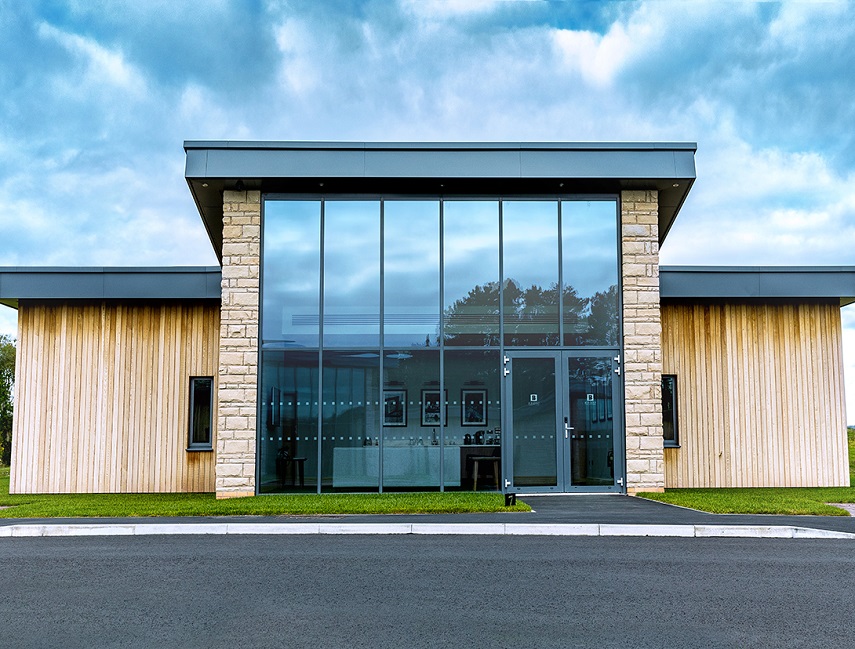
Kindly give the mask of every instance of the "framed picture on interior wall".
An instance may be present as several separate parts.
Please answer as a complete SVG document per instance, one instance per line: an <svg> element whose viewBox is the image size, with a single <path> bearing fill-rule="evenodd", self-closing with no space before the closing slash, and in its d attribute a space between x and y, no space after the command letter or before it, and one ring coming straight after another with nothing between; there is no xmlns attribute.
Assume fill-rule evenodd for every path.
<svg viewBox="0 0 855 649"><path fill-rule="evenodd" d="M407 427L407 390L384 390L384 410L383 425L387 427Z"/></svg>
<svg viewBox="0 0 855 649"><path fill-rule="evenodd" d="M439 390L423 389L421 392L421 426L428 427L440 425L440 416L442 416L442 425L447 424L447 390L444 390L441 399Z"/></svg>
<svg viewBox="0 0 855 649"><path fill-rule="evenodd" d="M461 426L487 426L487 391L484 389L463 389L461 392Z"/></svg>

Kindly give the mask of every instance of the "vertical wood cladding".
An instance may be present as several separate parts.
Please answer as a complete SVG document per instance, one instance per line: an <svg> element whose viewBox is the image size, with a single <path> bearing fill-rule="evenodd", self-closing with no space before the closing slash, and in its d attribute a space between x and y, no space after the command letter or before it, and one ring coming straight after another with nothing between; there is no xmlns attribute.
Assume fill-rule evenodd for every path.
<svg viewBox="0 0 855 649"><path fill-rule="evenodd" d="M830 304L752 305L746 304L667 304L662 307L663 373L678 375L679 448L665 448L666 487L849 486L842 350L842 329L839 306Z"/></svg>
<svg viewBox="0 0 855 649"><path fill-rule="evenodd" d="M214 490L214 454L210 452L187 452L190 376L218 376L219 306L200 302L185 304L19 304L19 364L17 368L14 443L10 488L13 493L205 492ZM212 435L216 441L216 403Z"/></svg>

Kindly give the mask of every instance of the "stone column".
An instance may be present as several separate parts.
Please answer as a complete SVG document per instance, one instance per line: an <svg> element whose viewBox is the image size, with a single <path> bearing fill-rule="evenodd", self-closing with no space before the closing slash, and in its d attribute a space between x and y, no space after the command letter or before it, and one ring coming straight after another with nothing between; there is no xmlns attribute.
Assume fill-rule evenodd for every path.
<svg viewBox="0 0 855 649"><path fill-rule="evenodd" d="M662 362L659 279L658 210L658 191L624 191L621 195L621 218L624 342L623 370L625 397L627 492L651 491L658 492L664 491L664 458L661 404L661 384Z"/></svg>
<svg viewBox="0 0 855 649"><path fill-rule="evenodd" d="M216 498L255 496L257 387L258 367L259 280L260 256L261 204L259 191L223 191L223 235L218 397L218 420L216 451Z"/></svg>

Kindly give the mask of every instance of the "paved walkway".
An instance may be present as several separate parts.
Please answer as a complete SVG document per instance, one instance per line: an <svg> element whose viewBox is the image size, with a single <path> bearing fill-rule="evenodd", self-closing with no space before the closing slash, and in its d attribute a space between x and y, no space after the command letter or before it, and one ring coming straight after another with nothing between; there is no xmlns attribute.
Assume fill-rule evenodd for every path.
<svg viewBox="0 0 855 649"><path fill-rule="evenodd" d="M0 519L0 537L192 534L468 534L512 535L731 537L810 538L855 539L855 517L813 516L725 515L705 513L638 498L614 495L522 496L533 509L531 513L509 512L482 514L402 515L273 516L94 519Z"/></svg>

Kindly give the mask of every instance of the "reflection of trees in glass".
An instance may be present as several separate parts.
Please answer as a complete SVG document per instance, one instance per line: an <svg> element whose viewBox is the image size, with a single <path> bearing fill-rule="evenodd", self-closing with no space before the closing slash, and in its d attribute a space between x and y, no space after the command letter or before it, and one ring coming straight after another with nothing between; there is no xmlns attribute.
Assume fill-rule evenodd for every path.
<svg viewBox="0 0 855 649"><path fill-rule="evenodd" d="M477 285L464 297L456 301L444 311L444 320L445 340L447 345L462 346L499 346L499 298L500 294L498 282L489 282L482 285Z"/></svg>
<svg viewBox="0 0 855 649"><path fill-rule="evenodd" d="M523 289L515 279L507 279L504 286L504 327L506 345L558 345L558 287L556 283L545 289L535 285Z"/></svg>
<svg viewBox="0 0 855 649"><path fill-rule="evenodd" d="M558 305L558 285L554 284L546 288L534 285L523 289L516 280L507 279L504 286L504 318L505 344L511 346L558 345L557 317ZM616 284L590 297L581 297L573 286L566 285L563 294L563 316L565 328L565 345L601 345L616 346L618 342L618 297ZM498 346L499 286L496 282L473 287L465 297L456 301L444 311L445 345L462 346Z"/></svg>
<svg viewBox="0 0 855 649"><path fill-rule="evenodd" d="M565 345L594 345L615 346L619 345L618 334L618 326L619 320L617 286L612 284L606 291L597 292L590 298L585 298L584 318L577 329L571 329L565 326Z"/></svg>

